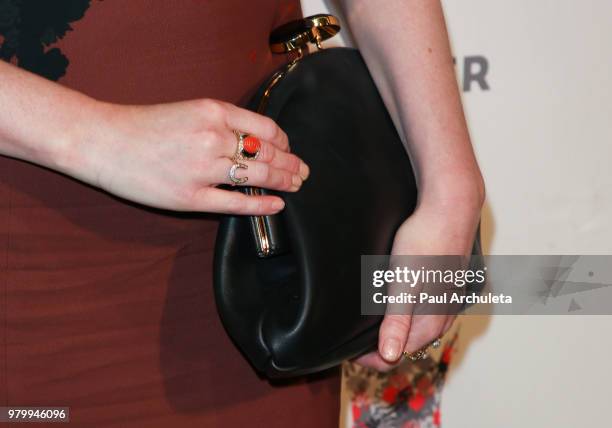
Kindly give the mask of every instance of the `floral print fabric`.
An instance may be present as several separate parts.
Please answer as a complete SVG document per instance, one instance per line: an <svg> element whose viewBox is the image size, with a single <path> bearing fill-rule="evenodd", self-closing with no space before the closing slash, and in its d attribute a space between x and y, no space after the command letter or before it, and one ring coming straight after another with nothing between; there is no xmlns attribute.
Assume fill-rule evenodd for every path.
<svg viewBox="0 0 612 428"><path fill-rule="evenodd" d="M345 363L343 367L345 393L348 395L351 424L347 425L353 428L439 428L441 424L440 407L441 393L447 371L454 351L458 331L449 339L444 341L439 351L433 352L425 359L414 362L406 360L398 367L388 373L381 373L350 363Z"/></svg>

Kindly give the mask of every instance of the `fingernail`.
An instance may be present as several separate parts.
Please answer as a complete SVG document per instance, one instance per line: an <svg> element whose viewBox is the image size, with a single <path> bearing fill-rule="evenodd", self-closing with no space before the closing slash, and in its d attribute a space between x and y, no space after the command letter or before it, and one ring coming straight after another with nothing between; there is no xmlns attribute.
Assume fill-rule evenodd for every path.
<svg viewBox="0 0 612 428"><path fill-rule="evenodd" d="M398 360L400 356L401 350L401 345L398 339L391 338L390 339L386 339L383 345L382 350L382 356L386 361L392 362Z"/></svg>
<svg viewBox="0 0 612 428"><path fill-rule="evenodd" d="M300 187L302 183L302 181L301 177L297 175L293 175L292 180L293 187Z"/></svg>
<svg viewBox="0 0 612 428"><path fill-rule="evenodd" d="M301 161L299 169L299 174L302 179L302 180L306 180L308 177L310 173L310 170L307 164Z"/></svg>
<svg viewBox="0 0 612 428"><path fill-rule="evenodd" d="M283 200L279 199L278 200L274 200L272 203L272 208L276 210L280 210L284 208L285 204Z"/></svg>

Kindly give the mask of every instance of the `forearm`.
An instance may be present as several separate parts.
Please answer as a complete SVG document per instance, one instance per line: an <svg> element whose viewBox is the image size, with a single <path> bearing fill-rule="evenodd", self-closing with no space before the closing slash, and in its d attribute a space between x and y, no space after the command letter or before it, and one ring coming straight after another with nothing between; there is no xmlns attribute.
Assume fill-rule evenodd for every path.
<svg viewBox="0 0 612 428"><path fill-rule="evenodd" d="M442 8L438 0L342 0L343 9L358 46L368 66L395 123L407 144L418 180L420 198L418 204L435 205L447 205L474 211L479 210L484 197L484 188L481 175L475 159L460 99Z"/></svg>
<svg viewBox="0 0 612 428"><path fill-rule="evenodd" d="M0 60L0 154L25 160L64 172L68 172L73 150L79 139L91 138L81 132L85 124L95 120L94 111L98 111L99 103L84 95L20 69Z"/></svg>

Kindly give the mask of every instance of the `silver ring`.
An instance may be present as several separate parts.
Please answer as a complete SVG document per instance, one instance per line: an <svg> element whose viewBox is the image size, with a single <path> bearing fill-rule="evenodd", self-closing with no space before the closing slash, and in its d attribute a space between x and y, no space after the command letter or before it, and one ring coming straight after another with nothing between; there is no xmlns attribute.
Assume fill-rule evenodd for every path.
<svg viewBox="0 0 612 428"><path fill-rule="evenodd" d="M248 169L248 166L245 164L237 162L235 162L231 167L228 174L229 178L232 183L232 185L237 185L246 183L248 181L248 177L239 178L237 177L236 176L237 169Z"/></svg>

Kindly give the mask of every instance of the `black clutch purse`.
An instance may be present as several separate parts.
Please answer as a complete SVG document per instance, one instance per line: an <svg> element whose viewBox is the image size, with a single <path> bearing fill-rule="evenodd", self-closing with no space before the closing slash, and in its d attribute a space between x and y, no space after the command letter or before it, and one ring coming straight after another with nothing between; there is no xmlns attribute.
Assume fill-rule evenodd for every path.
<svg viewBox="0 0 612 428"><path fill-rule="evenodd" d="M380 316L363 316L360 312L360 254L389 254L396 230L415 209L417 190L410 160L359 51L347 48L333 48L302 56L301 49L311 42L317 44L339 32L338 20L328 15L317 15L279 27L271 36L272 51L279 52L297 51L296 59L278 72L262 87L251 102L250 108L275 120L288 135L292 150L311 167L311 175L298 193L280 193L287 206L279 215L264 217L226 216L221 222L216 243L214 267L214 284L217 307L226 330L237 346L257 370L272 378L299 375L323 370L376 348ZM247 188L247 192L258 193L261 189Z"/></svg>

